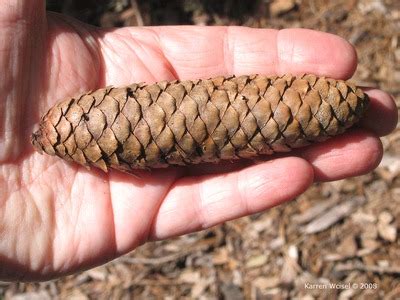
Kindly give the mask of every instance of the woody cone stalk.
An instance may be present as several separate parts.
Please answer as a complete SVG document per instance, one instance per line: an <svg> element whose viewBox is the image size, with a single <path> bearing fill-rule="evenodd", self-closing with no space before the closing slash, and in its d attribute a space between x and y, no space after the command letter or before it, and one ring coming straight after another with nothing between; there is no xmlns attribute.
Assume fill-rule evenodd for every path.
<svg viewBox="0 0 400 300"><path fill-rule="evenodd" d="M117 88L111 87L64 100L53 107L42 117L39 130L32 135L32 142L36 150L87 166L96 166L106 171L110 168L129 171L136 169L161 168L173 165L185 165L252 157L279 152L287 152L292 149L308 145L342 133L358 121L368 107L369 98L361 89L347 82L309 75L295 77L290 75L269 77L260 75L233 77L218 77L206 80L160 82L147 85L142 83Z"/></svg>

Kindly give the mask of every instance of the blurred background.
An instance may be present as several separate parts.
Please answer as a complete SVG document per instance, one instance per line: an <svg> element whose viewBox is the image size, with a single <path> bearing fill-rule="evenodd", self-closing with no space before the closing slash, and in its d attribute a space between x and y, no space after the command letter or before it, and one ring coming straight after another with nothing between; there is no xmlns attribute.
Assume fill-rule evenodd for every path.
<svg viewBox="0 0 400 300"><path fill-rule="evenodd" d="M226 223L209 230L162 242L150 243L125 256L98 268L50 282L30 284L20 283L0 283L0 299L132 299L292 299L350 299L354 298L375 299L400 299L400 247L398 234L400 226L400 131L398 127L395 132L382 139L386 153L381 164L373 173L359 177L329 183L315 184L304 194L291 203L274 208L264 213ZM47 0L48 10L60 12L101 27L186 24L207 25L239 25L270 28L303 27L330 32L344 37L356 47L360 64L353 79L359 84L378 87L394 94L398 108L400 104L400 1L380 0L308 0L214 1L210 0L156 1L111 0L107 1ZM306 284L359 283L358 289L309 289Z"/></svg>

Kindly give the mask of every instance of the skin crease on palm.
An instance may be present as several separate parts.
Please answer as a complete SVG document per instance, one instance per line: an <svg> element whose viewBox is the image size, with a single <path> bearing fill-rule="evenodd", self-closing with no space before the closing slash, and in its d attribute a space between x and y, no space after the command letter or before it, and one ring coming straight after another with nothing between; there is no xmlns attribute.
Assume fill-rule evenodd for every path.
<svg viewBox="0 0 400 300"><path fill-rule="evenodd" d="M237 27L170 27L103 29L94 28L62 15L46 13L44 0L4 0L0 11L1 63L0 137L0 280L43 280L57 277L101 264L130 251L147 241L163 239L207 228L228 220L258 212L292 199L304 192L313 182L335 180L367 173L376 167L382 156L382 147L378 137L390 133L397 123L397 111L392 98L381 90L369 89L371 107L359 128L324 143L296 151L296 156L276 157L265 162L239 165L199 166L189 170L171 169L140 173L140 178L114 171L106 174L96 170L89 171L79 166L66 163L58 159L35 153L29 142L29 136L40 117L49 107L62 98L109 85L120 85L143 81L152 82L159 80L205 78L218 75L308 73L346 79L355 71L357 58L354 49L346 42L337 36L309 30L289 29L280 31Z"/></svg>

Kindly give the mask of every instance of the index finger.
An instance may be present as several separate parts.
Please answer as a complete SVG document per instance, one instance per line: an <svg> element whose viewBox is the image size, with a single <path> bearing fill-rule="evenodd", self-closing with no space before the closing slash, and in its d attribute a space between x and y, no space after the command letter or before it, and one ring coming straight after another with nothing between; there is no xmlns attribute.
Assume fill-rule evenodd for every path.
<svg viewBox="0 0 400 300"><path fill-rule="evenodd" d="M208 77L220 75L230 75L255 74L253 73L280 75L286 73L298 74L303 73L308 73L340 79L349 79L355 71L357 58L356 53L351 44L336 35L305 29L285 29L281 30L267 29L258 29L242 27L205 27L183 26L181 27L158 27L154 29L159 37L159 45L167 59L180 79L187 79Z"/></svg>

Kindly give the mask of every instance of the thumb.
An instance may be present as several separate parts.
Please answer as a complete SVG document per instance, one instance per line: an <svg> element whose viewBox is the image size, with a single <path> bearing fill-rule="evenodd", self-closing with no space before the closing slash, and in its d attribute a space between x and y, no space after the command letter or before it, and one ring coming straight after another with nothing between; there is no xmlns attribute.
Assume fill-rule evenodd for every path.
<svg viewBox="0 0 400 300"><path fill-rule="evenodd" d="M0 121L0 164L16 159L21 153L25 140L25 129L22 124L25 117L23 112L29 111L29 107L26 107L28 96L31 98L36 96L31 93L32 87L36 85L35 77L38 81L40 68L39 63L44 60L37 59L44 51L44 38L46 25L45 12L45 2L41 0L3 0L0 12L0 39L2 42L0 48Z"/></svg>

